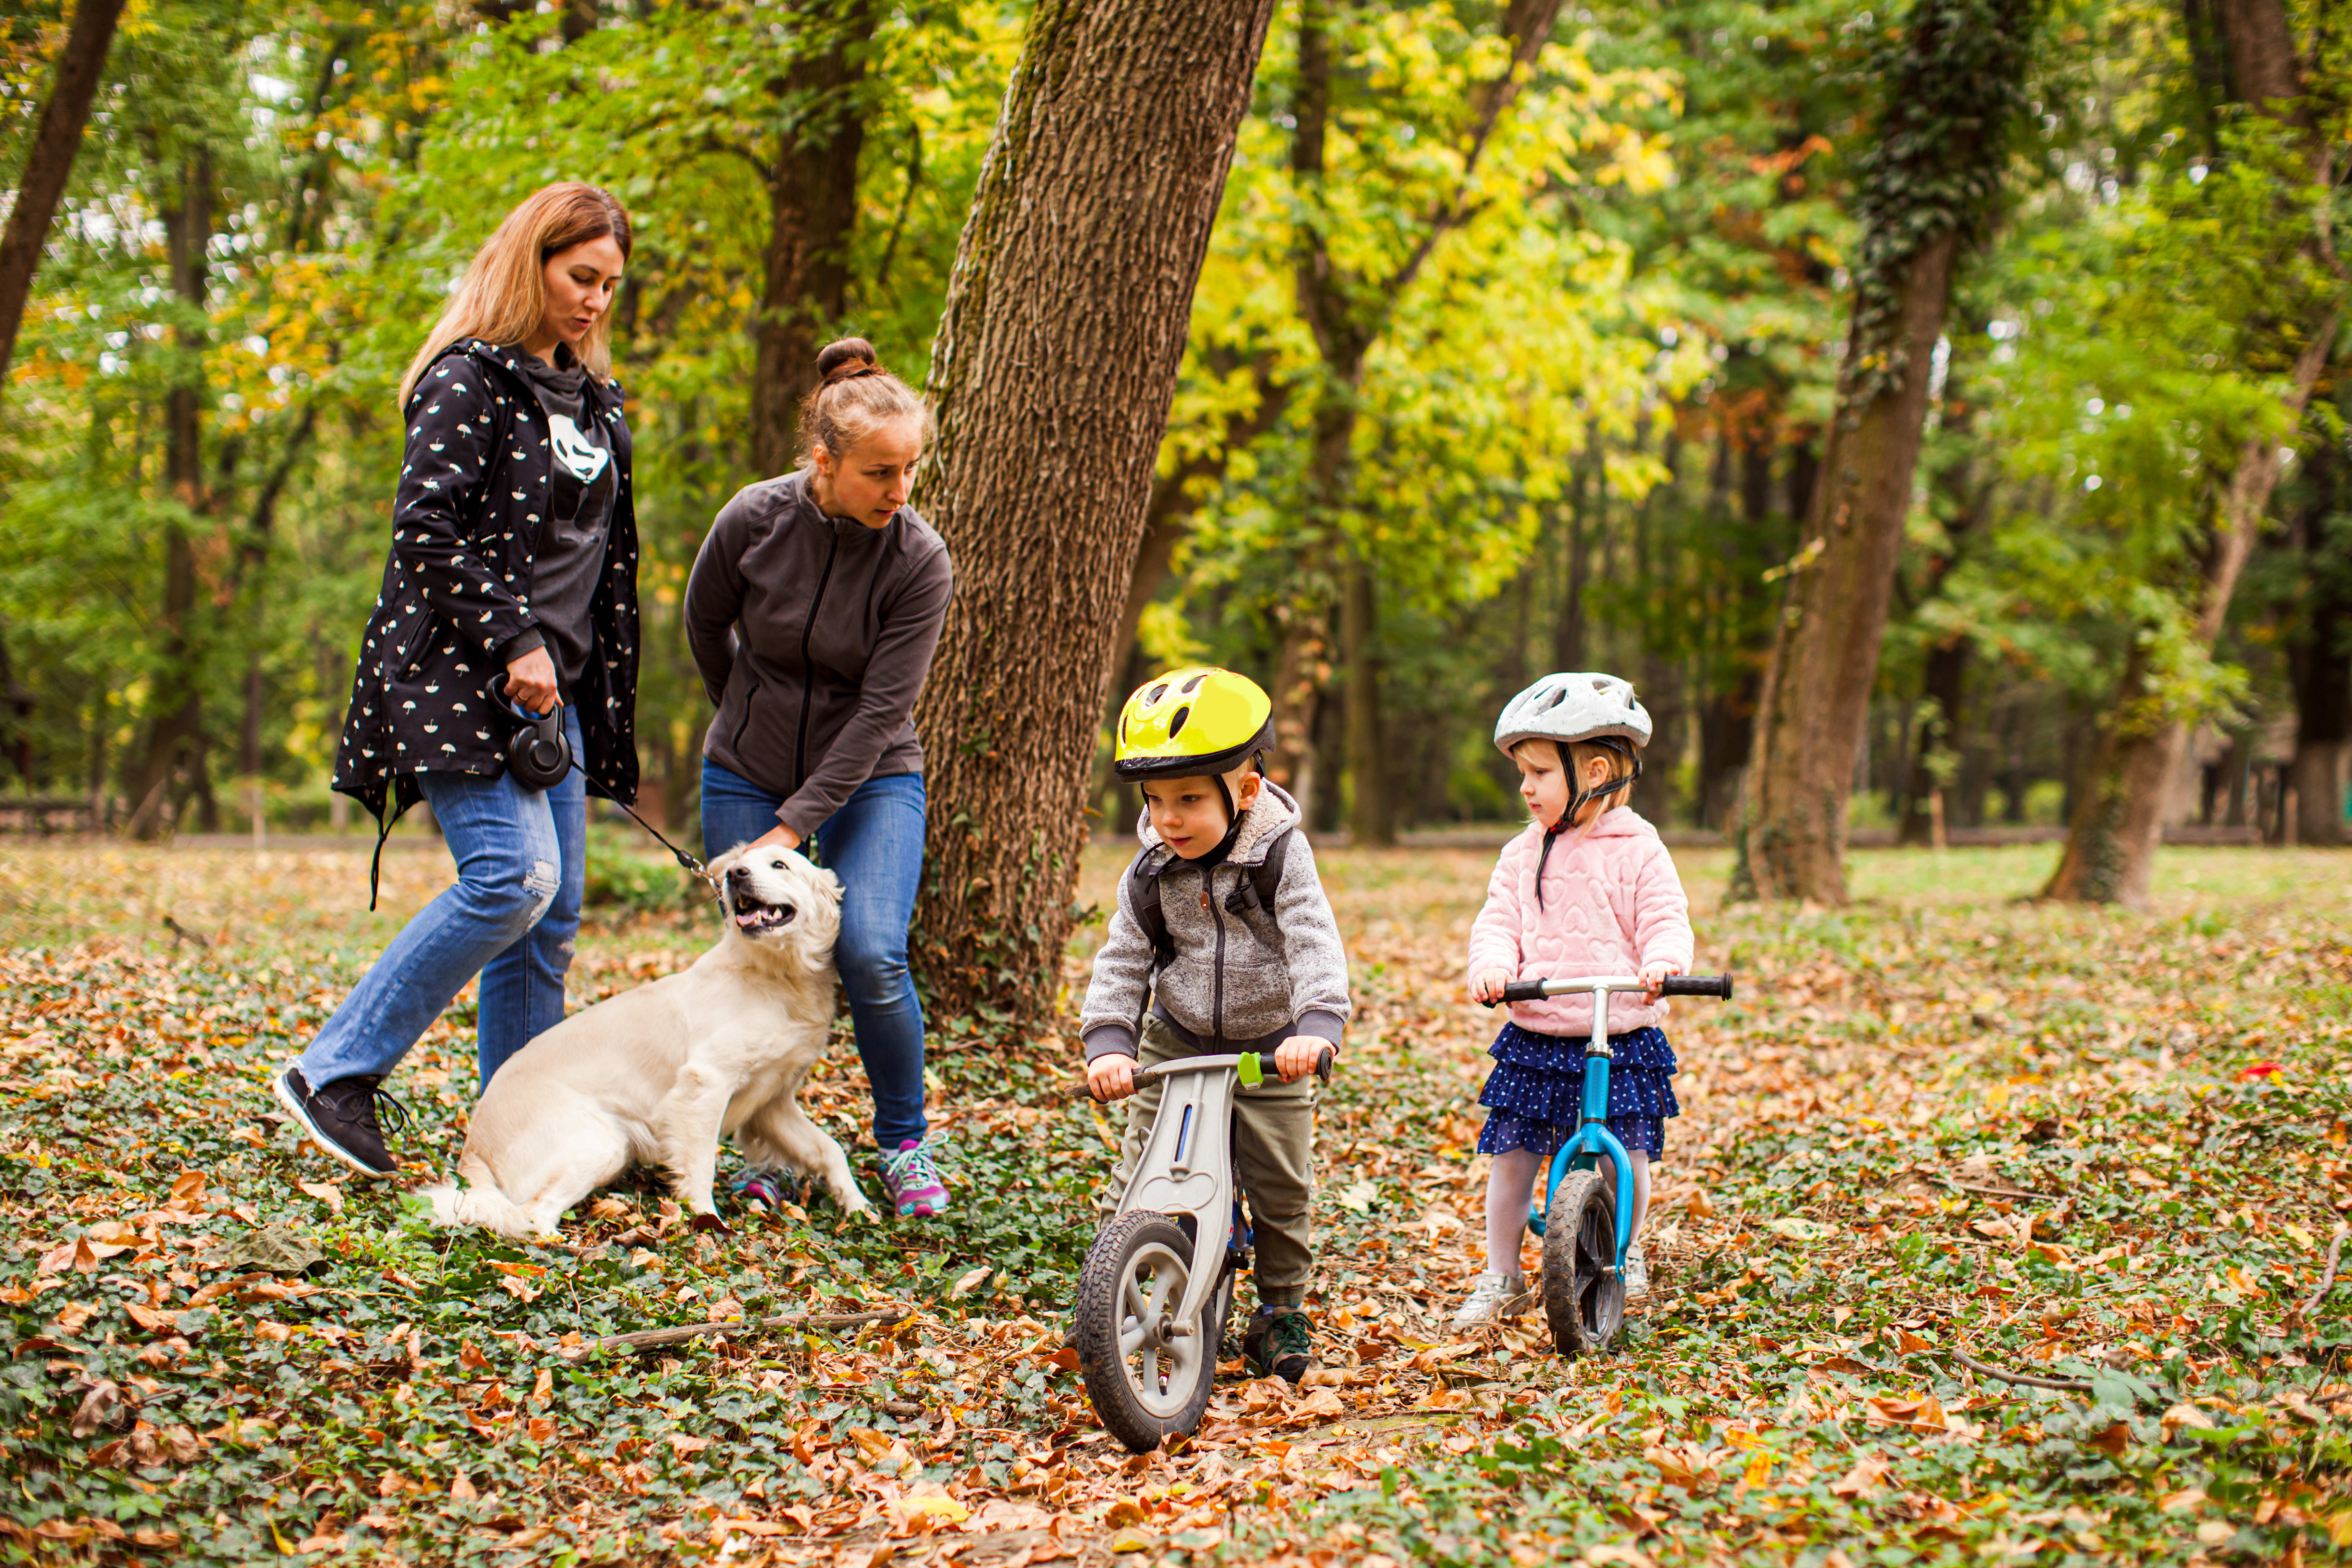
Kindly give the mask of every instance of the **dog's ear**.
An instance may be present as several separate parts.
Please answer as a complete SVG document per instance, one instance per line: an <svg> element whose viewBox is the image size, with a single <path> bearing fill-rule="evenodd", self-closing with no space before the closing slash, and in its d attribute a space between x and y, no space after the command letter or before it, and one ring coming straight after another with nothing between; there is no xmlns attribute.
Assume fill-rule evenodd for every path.
<svg viewBox="0 0 2352 1568"><path fill-rule="evenodd" d="M838 905L843 894L842 885L836 874L829 868L817 867L812 864L807 866L807 871L810 878L833 903Z"/></svg>
<svg viewBox="0 0 2352 1568"><path fill-rule="evenodd" d="M741 859L746 846L739 844L707 864L706 871L709 876L722 882L728 872Z"/></svg>

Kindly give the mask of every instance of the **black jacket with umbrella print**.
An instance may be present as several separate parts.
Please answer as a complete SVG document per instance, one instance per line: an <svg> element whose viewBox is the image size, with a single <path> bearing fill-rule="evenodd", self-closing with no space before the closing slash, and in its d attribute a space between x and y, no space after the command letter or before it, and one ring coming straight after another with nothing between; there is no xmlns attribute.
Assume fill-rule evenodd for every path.
<svg viewBox="0 0 2352 1568"><path fill-rule="evenodd" d="M513 351L472 339L454 345L422 375L408 405L405 447L383 585L363 637L339 750L333 788L357 798L386 823L421 797L415 773L502 773L506 742L521 723L502 702L507 646L539 624L530 606L532 562L555 465L546 418ZM603 573L591 605L592 645L587 669L572 690L582 729L584 769L590 792L625 803L635 800L638 773L633 730L639 638L629 439L617 387L590 380L586 393L593 416L605 421L619 476Z"/></svg>

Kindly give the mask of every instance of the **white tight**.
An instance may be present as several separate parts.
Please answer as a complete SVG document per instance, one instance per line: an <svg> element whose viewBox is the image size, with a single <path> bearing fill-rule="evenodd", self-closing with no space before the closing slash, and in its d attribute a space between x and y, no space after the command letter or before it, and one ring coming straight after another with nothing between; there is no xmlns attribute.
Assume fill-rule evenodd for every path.
<svg viewBox="0 0 2352 1568"><path fill-rule="evenodd" d="M1487 1269L1492 1272L1516 1274L1523 1272L1521 1259L1527 1220L1534 1201L1533 1191L1549 1161L1533 1151L1517 1150L1494 1156L1486 1193ZM1633 1183L1632 1234L1638 1237L1645 1218L1651 1188L1648 1156L1643 1150L1629 1150ZM1601 1166L1604 1189L1614 1194L1613 1167L1605 1162Z"/></svg>

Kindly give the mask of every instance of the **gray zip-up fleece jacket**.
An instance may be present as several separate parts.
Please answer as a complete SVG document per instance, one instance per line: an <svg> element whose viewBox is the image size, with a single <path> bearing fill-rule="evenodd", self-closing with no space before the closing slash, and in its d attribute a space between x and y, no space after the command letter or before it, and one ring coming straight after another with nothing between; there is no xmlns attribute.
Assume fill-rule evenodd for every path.
<svg viewBox="0 0 2352 1568"><path fill-rule="evenodd" d="M1294 834L1286 849L1273 912L1228 905L1248 884L1252 868L1264 863L1269 839L1301 821L1296 802L1268 782L1247 812L1225 859L1203 869L1168 850L1145 816L1138 826L1147 874L1158 877L1160 907L1176 955L1159 977L1154 1011L1190 1042L1215 1050L1267 1050L1296 1033L1339 1042L1351 1009L1346 953L1304 834ZM1122 872L1106 942L1097 956L1080 1018L1087 1061L1108 1054L1138 1055L1136 1031L1151 983L1154 954L1132 908L1133 877Z"/></svg>
<svg viewBox="0 0 2352 1568"><path fill-rule="evenodd" d="M684 609L689 644L708 694L720 710L706 734L705 757L784 799L776 817L805 840L868 778L922 772L925 759L909 715L929 673L952 591L952 574L945 542L912 508L902 508L881 530L824 513L798 472L744 488L720 510L698 554L688 587Z"/></svg>

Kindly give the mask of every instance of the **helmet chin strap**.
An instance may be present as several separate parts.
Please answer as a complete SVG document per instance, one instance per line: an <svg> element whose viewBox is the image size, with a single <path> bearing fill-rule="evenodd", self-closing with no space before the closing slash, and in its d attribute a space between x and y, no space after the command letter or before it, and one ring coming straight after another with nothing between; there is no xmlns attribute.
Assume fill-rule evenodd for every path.
<svg viewBox="0 0 2352 1568"><path fill-rule="evenodd" d="M1539 910L1544 909L1543 872L1556 838L1574 822L1584 806L1601 798L1630 788L1642 776L1643 765L1639 752L1617 737L1596 737L1588 743L1600 745L1630 760L1633 771L1591 789L1577 788L1560 817L1545 833L1535 877L1535 890ZM1575 776L1568 742L1555 742L1564 771L1573 780ZM1571 853L1602 814L1599 812L1580 826L1569 847Z"/></svg>

